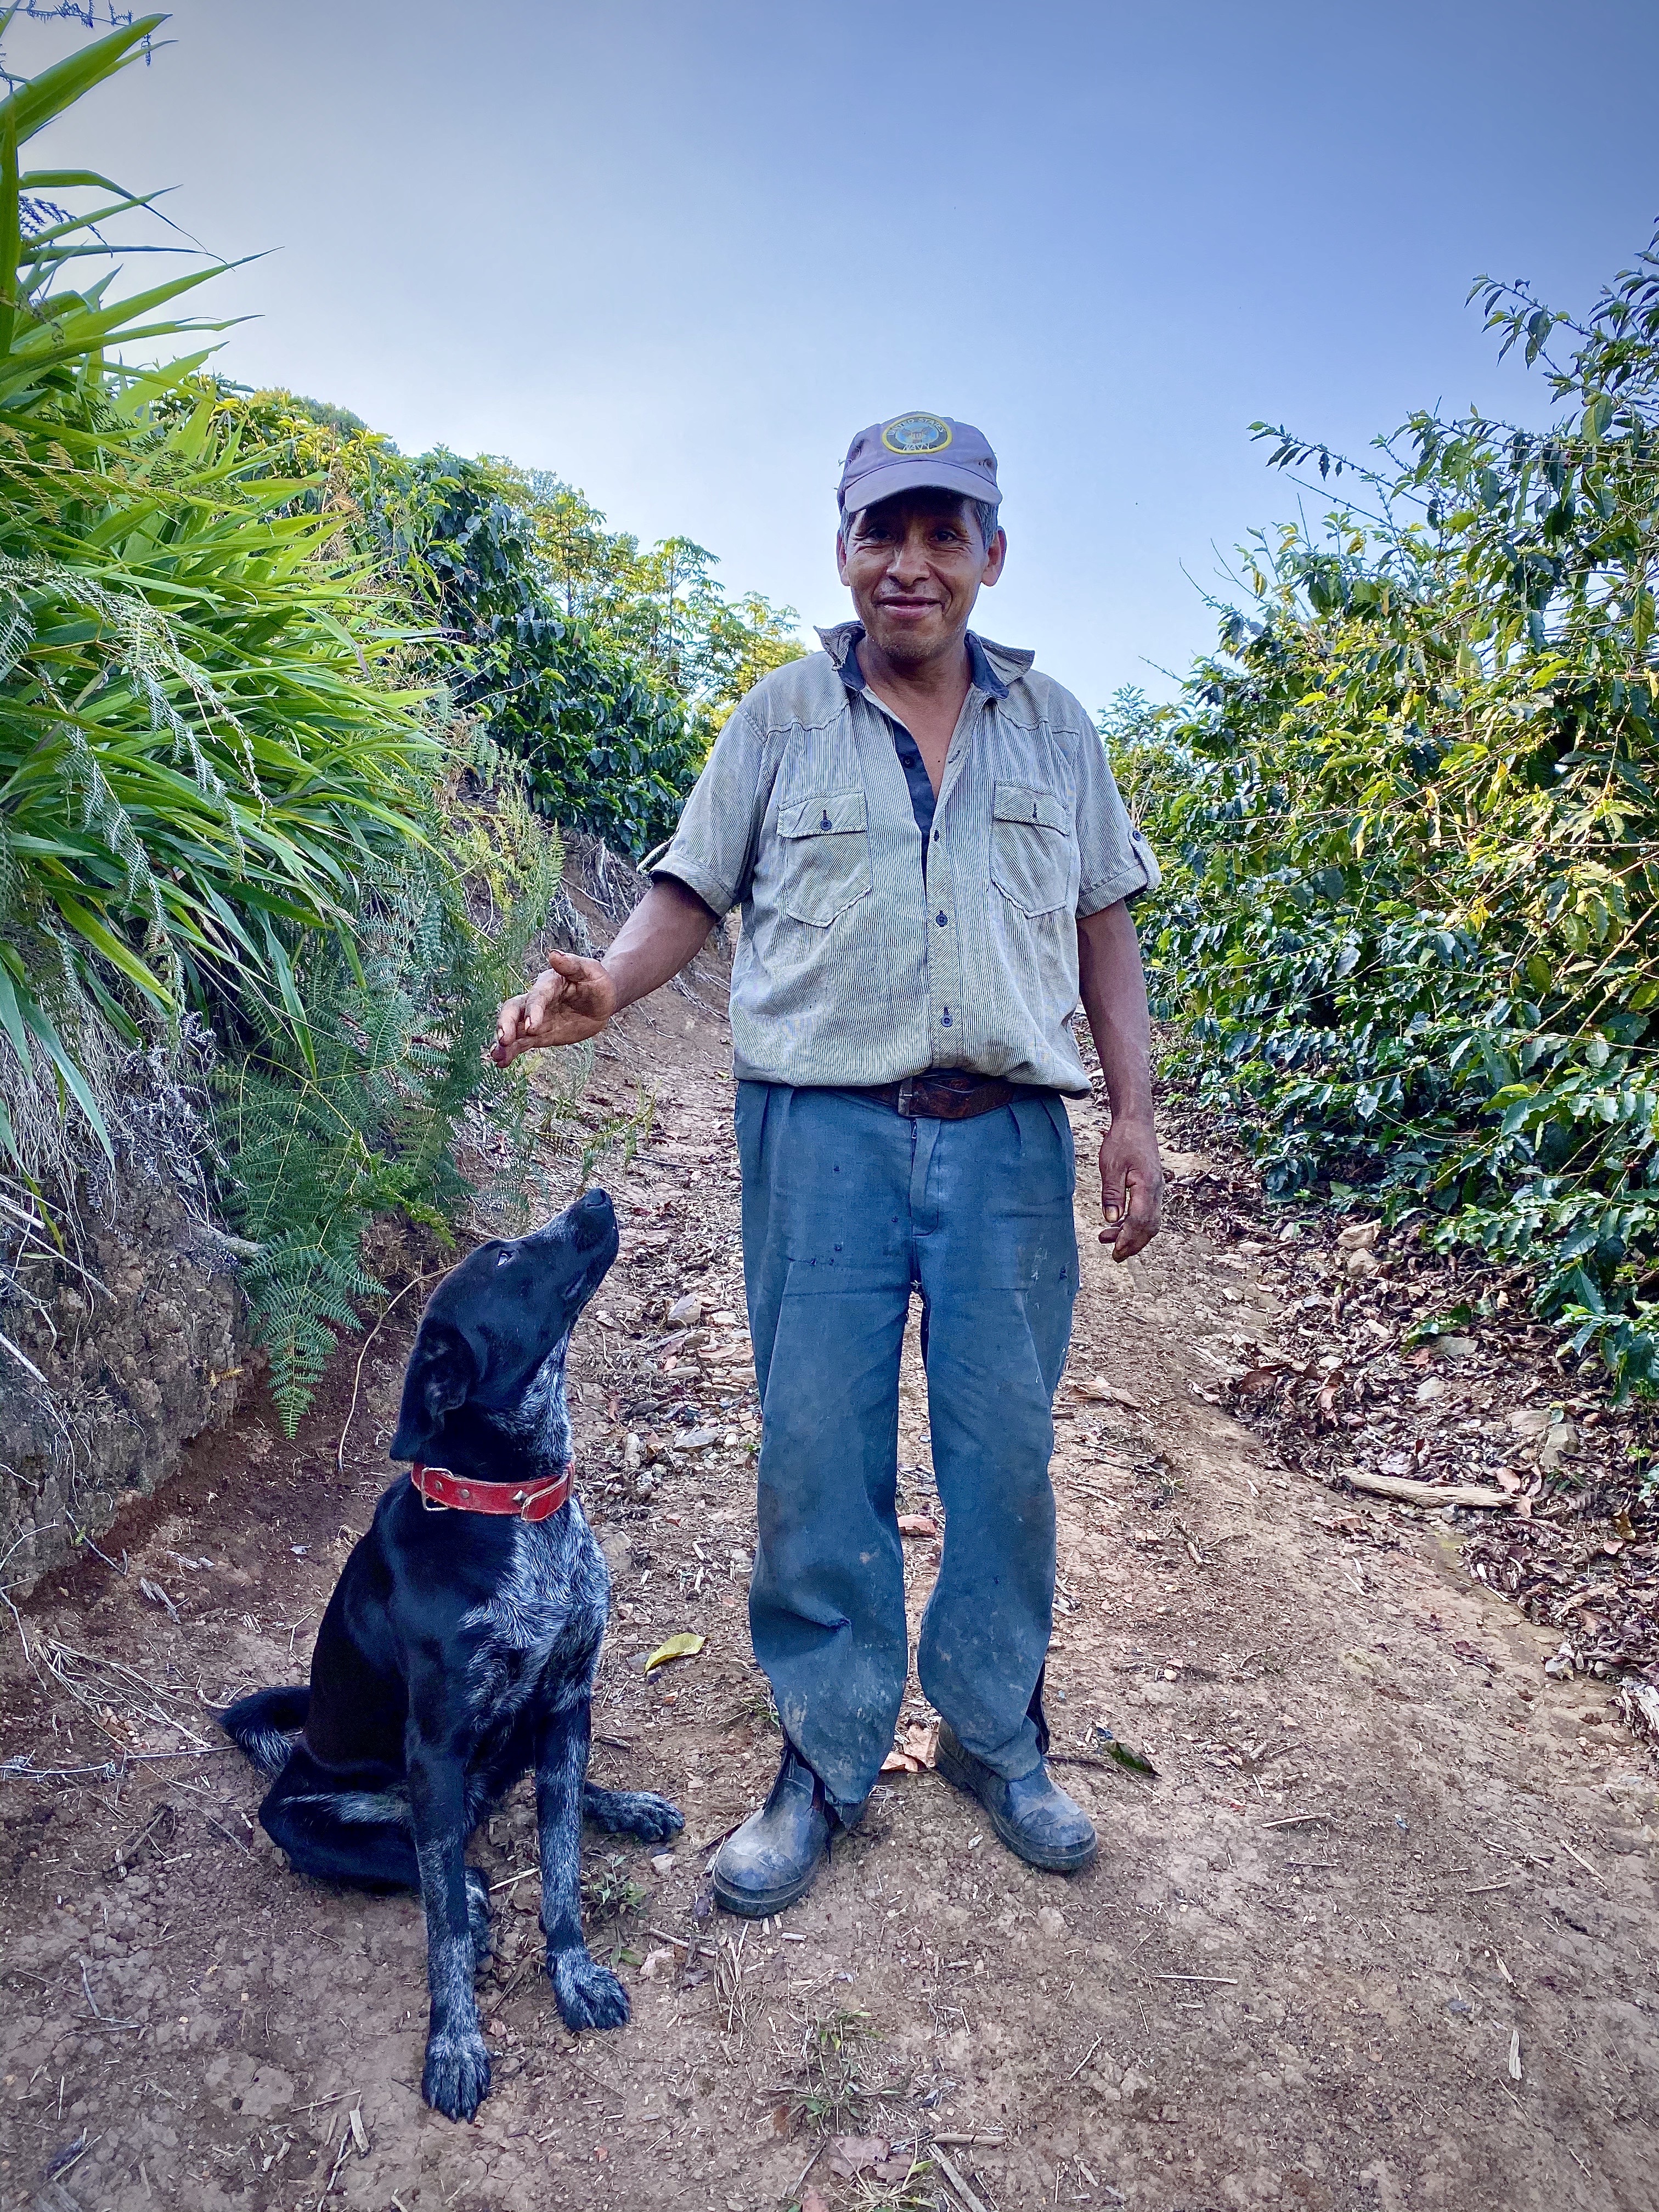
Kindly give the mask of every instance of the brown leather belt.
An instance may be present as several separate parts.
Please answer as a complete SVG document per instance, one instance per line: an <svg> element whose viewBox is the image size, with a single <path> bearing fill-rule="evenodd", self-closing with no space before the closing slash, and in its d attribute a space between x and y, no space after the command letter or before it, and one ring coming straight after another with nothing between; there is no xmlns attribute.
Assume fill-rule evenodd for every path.
<svg viewBox="0 0 1659 2212"><path fill-rule="evenodd" d="M916 1076L884 1085L848 1088L848 1094L878 1103L902 1115L952 1121L969 1119L997 1109L1020 1098L1043 1096L1042 1087L1012 1083L1000 1079L976 1079L966 1072L948 1071Z"/></svg>

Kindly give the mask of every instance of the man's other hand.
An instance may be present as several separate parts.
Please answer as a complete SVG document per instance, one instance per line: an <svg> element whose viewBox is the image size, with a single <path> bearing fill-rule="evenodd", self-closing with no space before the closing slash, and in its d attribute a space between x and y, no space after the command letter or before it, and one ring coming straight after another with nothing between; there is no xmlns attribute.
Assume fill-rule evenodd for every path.
<svg viewBox="0 0 1659 2212"><path fill-rule="evenodd" d="M483 1057L499 1066L508 1066L520 1054L530 1049L568 1045L592 1036L604 1029L616 1010L617 994L611 977L602 963L556 951L549 955L550 963L525 994L505 1001L498 1015L495 1039Z"/></svg>
<svg viewBox="0 0 1659 2212"><path fill-rule="evenodd" d="M1164 1179L1154 1128L1150 1121L1115 1116L1101 1145L1099 1159L1105 1227L1098 1241L1111 1247L1114 1261L1122 1262L1141 1251L1159 1231L1163 1217Z"/></svg>

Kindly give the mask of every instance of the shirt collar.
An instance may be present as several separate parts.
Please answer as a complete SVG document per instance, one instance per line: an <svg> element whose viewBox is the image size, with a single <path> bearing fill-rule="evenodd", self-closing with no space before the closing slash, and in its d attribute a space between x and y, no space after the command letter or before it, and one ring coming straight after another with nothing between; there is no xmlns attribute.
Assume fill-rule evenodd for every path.
<svg viewBox="0 0 1659 2212"><path fill-rule="evenodd" d="M969 631L966 635L972 685L994 698L1005 699L1009 696L1009 683L1028 671L1036 657L1030 651L1000 646ZM819 629L817 634L847 689L860 693L867 690L854 647L865 634L863 624L854 621Z"/></svg>

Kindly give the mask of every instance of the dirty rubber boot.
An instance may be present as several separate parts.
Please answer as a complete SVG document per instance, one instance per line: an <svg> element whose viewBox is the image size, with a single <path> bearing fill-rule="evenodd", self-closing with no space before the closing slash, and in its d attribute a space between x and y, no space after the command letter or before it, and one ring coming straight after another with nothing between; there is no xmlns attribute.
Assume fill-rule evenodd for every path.
<svg viewBox="0 0 1659 2212"><path fill-rule="evenodd" d="M979 1800L999 1836L1018 1857L1040 1869L1066 1873L1079 1871L1093 1861L1098 1849L1095 1832L1085 1813L1054 1782L1042 1762L1030 1774L1010 1782L964 1748L947 1723L941 1723L936 1753L937 1771L954 1787Z"/></svg>
<svg viewBox="0 0 1659 2212"><path fill-rule="evenodd" d="M725 1911L747 1918L768 1917L794 1902L809 1889L836 1828L854 1826L863 1808L842 1819L826 1796L821 1779L787 1742L779 1771L763 1807L725 1841L712 1868L714 1901Z"/></svg>

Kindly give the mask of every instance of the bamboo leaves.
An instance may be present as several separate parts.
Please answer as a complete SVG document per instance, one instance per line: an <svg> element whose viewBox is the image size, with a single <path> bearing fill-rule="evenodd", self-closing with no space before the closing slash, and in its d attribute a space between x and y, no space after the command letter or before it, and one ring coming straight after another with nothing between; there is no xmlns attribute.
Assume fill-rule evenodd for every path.
<svg viewBox="0 0 1659 2212"><path fill-rule="evenodd" d="M43 1066L108 1147L104 1120L68 1043L76 998L132 1033L132 1005L174 1019L184 1003L266 1006L311 1055L293 948L306 931L350 932L358 870L377 854L419 847L422 789L437 757L414 694L392 690L380 672L399 641L374 617L363 571L327 557L333 519L295 507L306 484L244 449L209 394L186 398L199 358L136 373L107 365L107 350L200 327L170 319L175 303L218 271L199 267L116 300L107 275L76 291L55 288L69 264L114 252L98 224L146 205L91 170L19 173L19 144L140 53L161 17L150 16L99 40L0 100L0 951L6 967L0 1025L23 1073ZM45 187L115 193L115 203L28 231L23 197Z"/></svg>

